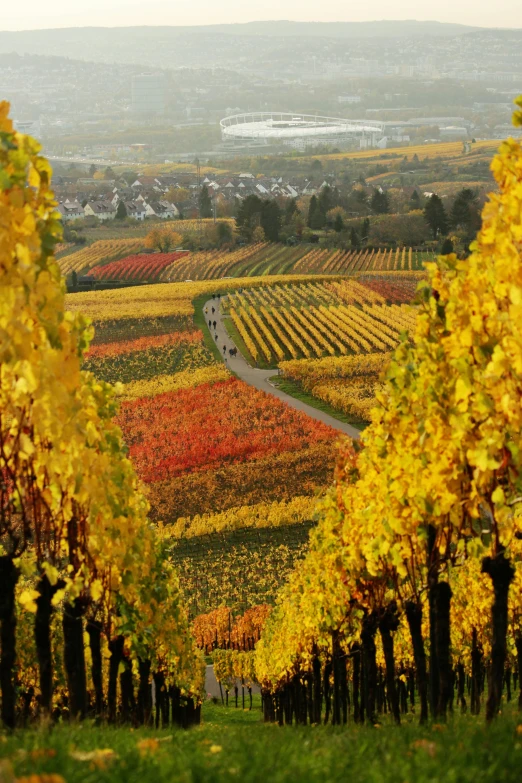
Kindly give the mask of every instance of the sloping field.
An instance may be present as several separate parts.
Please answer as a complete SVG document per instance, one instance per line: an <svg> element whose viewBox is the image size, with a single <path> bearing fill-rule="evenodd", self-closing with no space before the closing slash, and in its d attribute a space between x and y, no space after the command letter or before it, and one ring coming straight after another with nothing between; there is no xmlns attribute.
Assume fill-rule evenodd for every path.
<svg viewBox="0 0 522 783"><path fill-rule="evenodd" d="M277 285L231 293L224 305L231 321L239 333L253 362L265 362L269 364L290 359L369 353L377 351L388 352L398 344L402 332L413 330L417 314L414 309L406 305L387 304L387 299L376 290L352 280L310 283L295 285ZM398 291L392 289L391 294L399 295L404 290L401 286Z"/></svg>
<svg viewBox="0 0 522 783"><path fill-rule="evenodd" d="M500 140L485 140L476 142L471 145L471 152L464 155L462 141L449 142L401 147L392 147L381 150L364 150L352 152L310 156L299 160L339 160L348 158L353 159L376 159L390 157L413 157L416 153L420 159L437 157L450 158L464 158L468 160L473 157L473 153L491 153L491 158L500 144Z"/></svg>
<svg viewBox="0 0 522 783"><path fill-rule="evenodd" d="M424 262L430 254L410 248L383 250L368 249L356 250L331 249L305 244L292 247L277 243L260 243L237 248L233 250L214 250L190 253L136 255L143 247L143 239L115 239L99 241L58 261L64 275L74 271L90 271L97 279L175 282L213 280L224 278L253 277L261 275L324 274L338 275L374 271L413 271L421 269ZM149 274L143 272L144 267L151 270ZM167 264L169 254L171 258Z"/></svg>
<svg viewBox="0 0 522 783"><path fill-rule="evenodd" d="M74 271L78 273L83 271L87 272L93 267L99 264L114 261L130 254L135 253L143 248L144 238L127 238L125 239L107 239L97 241L90 245L82 248L82 249L57 260L59 266L63 275L66 275Z"/></svg>
<svg viewBox="0 0 522 783"><path fill-rule="evenodd" d="M161 278L165 282L192 280L206 280L231 277L267 275L302 274L329 274L334 275L373 271L412 271L419 270L426 259L426 254L409 248L401 248L394 250L364 250L358 251L320 248L315 245L300 245L296 247L289 247L280 244L262 243L257 245L251 245L231 251L212 251L197 253L176 259L171 266L166 268Z"/></svg>

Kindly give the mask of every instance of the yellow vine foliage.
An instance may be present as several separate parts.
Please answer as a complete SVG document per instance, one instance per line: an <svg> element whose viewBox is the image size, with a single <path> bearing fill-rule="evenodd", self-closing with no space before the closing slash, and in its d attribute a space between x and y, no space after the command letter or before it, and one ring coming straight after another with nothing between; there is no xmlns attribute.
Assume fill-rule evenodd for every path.
<svg viewBox="0 0 522 783"><path fill-rule="evenodd" d="M310 552L283 590L255 654L260 680L273 689L295 671L309 665L313 648L330 649L332 631L347 640L357 638L360 612L383 609L392 599L421 601L427 586L428 566L443 569L450 560L461 566L466 557L507 555L518 559L515 533L521 529L517 514L522 487L522 162L522 144L511 139L503 143L491 166L498 186L483 211L483 225L466 261L450 255L427 265L428 279L412 342L404 340L392 356L371 422L362 437L362 451L346 446L339 456L336 482L323 504L321 521L311 537ZM472 577L463 570L459 590L465 590ZM428 554L428 528L434 531L433 549ZM516 112L515 123L522 124L522 111Z"/></svg>
<svg viewBox="0 0 522 783"><path fill-rule="evenodd" d="M288 501L279 501L234 507L220 513L195 515L191 518L180 517L174 523L163 529L165 537L180 538L187 538L221 532L250 528L277 527L301 523L313 518L317 499L313 497L297 496Z"/></svg>
<svg viewBox="0 0 522 783"><path fill-rule="evenodd" d="M83 314L64 311L64 285L52 251L62 234L50 185L51 170L34 139L15 132L8 117L8 103L0 103L0 474L2 478L0 486L0 552L28 561L25 572L47 576L52 584L62 575L66 588L54 599L73 601L78 596L126 635L133 654L145 654L181 680L180 684L198 694L201 689L201 665L194 652L174 570L164 556L147 518L148 506L126 453L120 431L112 419L117 409L114 389L81 369L81 359L93 333ZM21 603L30 611L35 611L34 592L30 585L20 595Z"/></svg>
<svg viewBox="0 0 522 783"><path fill-rule="evenodd" d="M149 380L133 381L123 385L120 397L124 400L130 400L145 397L154 397L160 394L191 388L207 383L213 383L227 380L230 376L230 372L222 365L217 363L206 367L201 367L196 369L184 370L173 375L158 375Z"/></svg>

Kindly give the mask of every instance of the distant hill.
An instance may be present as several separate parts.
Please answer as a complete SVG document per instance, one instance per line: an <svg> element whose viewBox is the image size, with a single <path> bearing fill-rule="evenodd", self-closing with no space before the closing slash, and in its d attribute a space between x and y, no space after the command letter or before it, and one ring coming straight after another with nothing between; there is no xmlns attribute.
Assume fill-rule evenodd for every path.
<svg viewBox="0 0 522 783"><path fill-rule="evenodd" d="M7 32L0 32L0 52L10 52L51 55L56 54L75 58L110 61L136 61L140 54L137 47L163 46L189 40L193 43L218 37L231 36L238 38L262 37L269 38L282 38L286 37L351 39L366 38L445 37L458 36L480 29L469 26L436 22L402 21L383 21L352 23L268 21L239 24L231 24L177 27L118 27L114 28L90 27Z"/></svg>
<svg viewBox="0 0 522 783"><path fill-rule="evenodd" d="M298 22L286 21L279 21L253 22L241 24L216 25L199 28L184 28L188 30L201 29L239 36L292 36L342 38L378 37L387 38L396 38L426 36L455 36L474 31L481 28L457 24L415 20L397 21L347 22Z"/></svg>
<svg viewBox="0 0 522 783"><path fill-rule="evenodd" d="M270 46L271 57L276 50L280 52L298 50L307 41L318 46L321 40L329 40L334 47L344 41L378 41L386 39L397 42L406 38L420 40L428 38L443 43L444 39L476 33L497 34L504 32L462 25L436 22L411 21L342 22L338 23L323 22L311 23L287 21L275 21L183 27L165 26L119 27L115 28L89 27L7 32L0 32L0 53L11 53L41 55L55 55L92 62L139 64L157 67L233 67L236 61L248 62L250 54L258 54Z"/></svg>

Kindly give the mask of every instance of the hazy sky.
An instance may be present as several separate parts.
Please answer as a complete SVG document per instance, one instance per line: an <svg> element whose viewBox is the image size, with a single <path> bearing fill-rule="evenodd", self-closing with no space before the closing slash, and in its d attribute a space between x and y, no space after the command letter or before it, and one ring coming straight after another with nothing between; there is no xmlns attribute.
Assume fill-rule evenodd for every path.
<svg viewBox="0 0 522 783"><path fill-rule="evenodd" d="M170 0L83 0L76 2L69 0L23 0L20 4L3 0L0 4L0 30L11 30L79 26L184 25L192 25L278 19L288 19L300 21L369 21L379 19L410 19L443 21L490 27L522 27L522 0L438 0L434 3L423 3L418 0L374 0L370 3L366 0L324 0L320 3L315 0Z"/></svg>

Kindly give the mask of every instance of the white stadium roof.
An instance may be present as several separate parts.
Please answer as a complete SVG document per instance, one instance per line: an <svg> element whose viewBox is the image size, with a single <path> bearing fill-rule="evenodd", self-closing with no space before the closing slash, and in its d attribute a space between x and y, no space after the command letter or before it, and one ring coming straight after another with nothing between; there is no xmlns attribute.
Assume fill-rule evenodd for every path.
<svg viewBox="0 0 522 783"><path fill-rule="evenodd" d="M220 123L223 138L234 139L269 139L282 141L300 138L354 136L383 133L383 124L379 122L349 120L311 115L298 115L289 113L273 112L260 112L235 115L224 118Z"/></svg>

